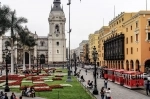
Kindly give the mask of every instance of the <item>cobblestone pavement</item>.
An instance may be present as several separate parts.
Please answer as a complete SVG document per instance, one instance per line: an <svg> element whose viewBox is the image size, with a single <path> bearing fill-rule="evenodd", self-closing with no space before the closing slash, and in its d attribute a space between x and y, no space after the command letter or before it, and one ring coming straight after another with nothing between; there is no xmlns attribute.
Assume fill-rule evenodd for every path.
<svg viewBox="0 0 150 99"><path fill-rule="evenodd" d="M133 90L128 89L124 87L111 82L108 82L108 87L111 88L112 94L111 92L112 98L113 99L150 99L150 97L142 94ZM83 75L85 80L86 81L82 83L85 85L87 84L87 80L91 80L94 81L93 76L93 72L90 70L89 69L87 74L86 76L85 69L82 69L81 72L80 76L81 75ZM100 92L101 87L104 85L103 81L104 83L104 79L102 79L98 78L97 81L97 87ZM94 95L98 98L96 99L101 99L100 94L98 95ZM78 70L80 69L82 68L78 68ZM91 92L93 91L91 88Z"/></svg>

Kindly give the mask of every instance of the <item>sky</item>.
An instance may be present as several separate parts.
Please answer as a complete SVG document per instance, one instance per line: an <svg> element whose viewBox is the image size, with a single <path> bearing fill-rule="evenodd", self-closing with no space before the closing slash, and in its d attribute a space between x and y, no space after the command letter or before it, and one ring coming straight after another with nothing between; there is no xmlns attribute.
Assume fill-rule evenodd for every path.
<svg viewBox="0 0 150 99"><path fill-rule="evenodd" d="M104 20L104 25L107 26L110 20L111 21L114 17L114 4L115 6L115 16L116 16L122 12L137 12L141 10L146 10L146 0L80 0L71 0L71 18L70 16L71 22L71 29L72 29L70 41L71 46L70 44L71 49L77 48L82 40L88 40L88 35L100 29L103 25L103 18ZM1 4L4 5L8 5L13 11L15 8L18 17L22 16L28 19L28 23L26 24L29 30L34 33L36 30L36 33L40 36L47 36L49 32L49 26L48 19L52 5L54 0L0 0ZM67 31L69 30L68 22L69 16L69 8L67 5L68 0L61 0L61 4L63 7L66 18L66 27L65 25L66 35L67 40L66 43L68 47L68 35ZM150 1L148 0L147 1L147 5L150 5ZM148 11L150 8L150 6L147 6Z"/></svg>

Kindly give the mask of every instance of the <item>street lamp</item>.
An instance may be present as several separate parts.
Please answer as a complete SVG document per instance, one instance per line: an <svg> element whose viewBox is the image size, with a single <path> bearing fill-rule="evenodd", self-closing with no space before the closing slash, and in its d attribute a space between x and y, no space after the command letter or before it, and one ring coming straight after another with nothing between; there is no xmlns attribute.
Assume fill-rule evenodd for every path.
<svg viewBox="0 0 150 99"><path fill-rule="evenodd" d="M94 80L95 78L94 85L95 83L93 93L94 95L98 95L97 84L96 71L97 73L96 63L96 59L97 61L98 54L96 50L95 46L94 46L92 54L93 56L94 64L95 62L94 69Z"/></svg>
<svg viewBox="0 0 150 99"><path fill-rule="evenodd" d="M74 68L75 66L74 76L76 76L76 69L77 71L76 64L76 53L74 51Z"/></svg>
<svg viewBox="0 0 150 99"><path fill-rule="evenodd" d="M71 31L70 26L70 10L71 0L68 0L67 6L68 4L69 8L69 33L68 31L69 35L69 60L68 73L67 81L71 81L71 77L70 66L71 65L70 62L71 61L70 56L70 35Z"/></svg>
<svg viewBox="0 0 150 99"><path fill-rule="evenodd" d="M11 91L10 90L10 89L8 85L8 64L7 66L9 59L10 61L10 52L6 46L4 53L3 51L3 59L5 60L6 64L6 82L4 91L7 92Z"/></svg>
<svg viewBox="0 0 150 99"><path fill-rule="evenodd" d="M39 61L38 57L38 53L36 58L35 56L34 59L35 60L37 60L37 75L39 75L38 66L38 59Z"/></svg>

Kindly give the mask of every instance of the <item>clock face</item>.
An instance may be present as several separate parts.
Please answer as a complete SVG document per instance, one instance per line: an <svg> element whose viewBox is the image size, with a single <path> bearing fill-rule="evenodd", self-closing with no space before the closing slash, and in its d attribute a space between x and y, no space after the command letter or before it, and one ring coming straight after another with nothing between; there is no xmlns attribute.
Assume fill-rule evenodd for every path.
<svg viewBox="0 0 150 99"><path fill-rule="evenodd" d="M60 34L56 34L56 37L60 36L58 35Z"/></svg>

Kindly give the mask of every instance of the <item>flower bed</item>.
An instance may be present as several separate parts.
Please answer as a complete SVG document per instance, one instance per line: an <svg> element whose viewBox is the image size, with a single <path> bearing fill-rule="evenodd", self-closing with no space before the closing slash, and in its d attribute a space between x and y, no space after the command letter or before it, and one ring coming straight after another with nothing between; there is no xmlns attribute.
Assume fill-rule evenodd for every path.
<svg viewBox="0 0 150 99"><path fill-rule="evenodd" d="M60 86L67 87L72 87L72 85L70 84L60 84Z"/></svg>
<svg viewBox="0 0 150 99"><path fill-rule="evenodd" d="M48 91L52 91L52 88L48 87L37 87L39 88L34 88L36 92Z"/></svg>
<svg viewBox="0 0 150 99"><path fill-rule="evenodd" d="M7 84L10 86L12 86L21 85L21 81L23 80L17 80L17 81L9 83Z"/></svg>
<svg viewBox="0 0 150 99"><path fill-rule="evenodd" d="M63 72L61 70L57 70L59 71L55 71L58 72Z"/></svg>
<svg viewBox="0 0 150 99"><path fill-rule="evenodd" d="M55 75L55 77L65 77L62 75Z"/></svg>
<svg viewBox="0 0 150 99"><path fill-rule="evenodd" d="M59 85L52 85L48 87L50 87L50 88L54 89L63 88L63 86Z"/></svg>
<svg viewBox="0 0 150 99"><path fill-rule="evenodd" d="M57 76L57 78L55 77L51 79L54 80L62 80L62 78L58 78Z"/></svg>
<svg viewBox="0 0 150 99"><path fill-rule="evenodd" d="M0 83L4 83L6 81L0 81Z"/></svg>
<svg viewBox="0 0 150 99"><path fill-rule="evenodd" d="M34 87L39 87L48 86L48 84L42 83L40 84L36 84L32 86Z"/></svg>
<svg viewBox="0 0 150 99"><path fill-rule="evenodd" d="M39 84L44 83L44 81L34 81L33 84Z"/></svg>
<svg viewBox="0 0 150 99"><path fill-rule="evenodd" d="M8 75L8 80L22 80L24 78L26 77L21 77L17 75ZM2 76L1 78L0 76L0 80L6 80L6 76Z"/></svg>
<svg viewBox="0 0 150 99"><path fill-rule="evenodd" d="M38 76L50 76L47 74L41 74Z"/></svg>

